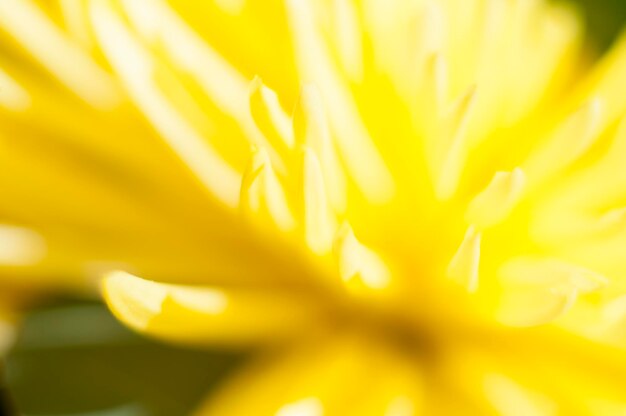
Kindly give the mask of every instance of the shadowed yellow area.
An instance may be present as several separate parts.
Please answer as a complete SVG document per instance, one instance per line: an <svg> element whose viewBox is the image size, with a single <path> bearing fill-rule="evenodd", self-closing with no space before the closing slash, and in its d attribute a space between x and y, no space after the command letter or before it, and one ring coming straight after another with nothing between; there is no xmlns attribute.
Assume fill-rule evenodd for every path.
<svg viewBox="0 0 626 416"><path fill-rule="evenodd" d="M14 326L15 324L10 314L4 311L0 313L0 354L4 354L12 344L14 340L15 336L15 330Z"/></svg>
<svg viewBox="0 0 626 416"><path fill-rule="evenodd" d="M206 1L126 0L49 1L7 0L0 7L0 184L4 192L0 212L0 283L23 290L94 290L99 284L113 313L133 329L164 341L199 346L258 348L263 357L206 399L197 415L249 415L308 416L333 415L607 415L624 413L626 282L626 168L625 37L595 63L584 48L584 29L575 10L541 0L221 0Z"/></svg>

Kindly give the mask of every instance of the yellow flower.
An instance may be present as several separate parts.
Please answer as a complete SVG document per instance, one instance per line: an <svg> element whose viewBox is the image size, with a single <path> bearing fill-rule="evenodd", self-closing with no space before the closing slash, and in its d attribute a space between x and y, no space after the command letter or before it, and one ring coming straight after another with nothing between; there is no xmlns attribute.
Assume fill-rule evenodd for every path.
<svg viewBox="0 0 626 416"><path fill-rule="evenodd" d="M458 414L547 415L614 415L626 413L625 383L626 245L626 170L621 163L626 150L625 40L591 69L581 47L582 35L577 17L571 11L539 0L226 0L204 1L125 0L60 1L38 4L29 0L5 0L0 3L3 54L0 59L2 121L3 213L21 244L23 262L6 269L28 284L89 287L90 278L112 268L104 284L105 297L114 313L131 327L164 340L195 345L264 348L265 358L236 377L197 411L199 415L276 415L280 416Z"/></svg>

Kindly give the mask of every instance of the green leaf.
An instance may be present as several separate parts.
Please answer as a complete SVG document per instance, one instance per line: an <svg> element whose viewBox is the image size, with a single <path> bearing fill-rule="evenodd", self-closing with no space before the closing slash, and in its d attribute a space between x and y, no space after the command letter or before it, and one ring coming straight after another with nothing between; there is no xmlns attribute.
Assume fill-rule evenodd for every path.
<svg viewBox="0 0 626 416"><path fill-rule="evenodd" d="M182 349L147 340L121 326L102 305L94 303L79 303L46 308L32 312L24 322L16 344L6 360L6 377L9 388L21 413L26 416L78 415L91 416L167 416L188 414L207 392L223 378L231 368L242 360L242 354L215 351L209 352Z"/></svg>
<svg viewBox="0 0 626 416"><path fill-rule="evenodd" d="M583 13L584 17L586 21L587 31L592 43L600 50L608 48L624 28L624 24L626 21L626 1L622 0L554 0L552 1L563 3L570 3L579 7Z"/></svg>

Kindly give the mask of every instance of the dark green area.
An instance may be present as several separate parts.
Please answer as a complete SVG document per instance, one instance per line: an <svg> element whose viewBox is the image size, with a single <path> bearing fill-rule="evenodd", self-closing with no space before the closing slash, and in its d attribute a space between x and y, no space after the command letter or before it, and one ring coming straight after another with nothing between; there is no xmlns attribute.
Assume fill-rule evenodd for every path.
<svg viewBox="0 0 626 416"><path fill-rule="evenodd" d="M22 415L31 416L71 415L98 416L185 416L203 398L208 390L222 379L243 357L232 353L185 350L149 341L122 327L102 305L91 303L72 303L43 308L32 312L25 321L16 345L7 360L5 368L7 382L10 387L14 401Z"/></svg>
<svg viewBox="0 0 626 416"><path fill-rule="evenodd" d="M596 45L601 50L606 49L620 33L626 22L626 0L554 0L560 2L569 2L575 4L582 10L585 17L589 36L592 43Z"/></svg>

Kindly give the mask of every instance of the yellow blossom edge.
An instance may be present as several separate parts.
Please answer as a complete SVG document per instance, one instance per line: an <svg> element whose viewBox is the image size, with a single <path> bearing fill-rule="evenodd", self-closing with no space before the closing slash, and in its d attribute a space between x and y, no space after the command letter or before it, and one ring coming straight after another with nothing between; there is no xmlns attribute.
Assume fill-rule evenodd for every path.
<svg viewBox="0 0 626 416"><path fill-rule="evenodd" d="M126 272L116 271L108 274L102 284L104 299L116 317L133 329L154 337L190 344L211 345L215 344L240 345L274 343L296 335L320 317L320 308L305 297L292 293L281 293L274 290L235 288L194 287L161 283L145 280Z"/></svg>

